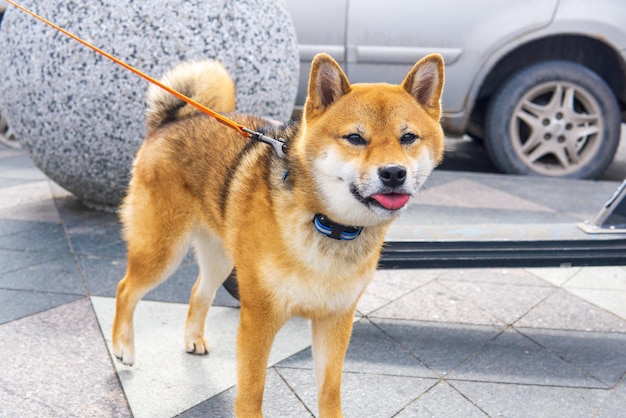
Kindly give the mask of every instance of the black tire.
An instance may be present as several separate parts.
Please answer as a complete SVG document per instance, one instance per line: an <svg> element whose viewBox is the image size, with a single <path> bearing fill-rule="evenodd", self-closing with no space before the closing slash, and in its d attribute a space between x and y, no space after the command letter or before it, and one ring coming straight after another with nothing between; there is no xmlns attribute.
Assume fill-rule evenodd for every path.
<svg viewBox="0 0 626 418"><path fill-rule="evenodd" d="M614 157L619 143L621 123L620 109L615 97L606 82L595 73L582 65L565 61L546 61L523 69L509 78L494 96L487 110L485 144L490 157L498 169L506 173L592 179L600 176L610 164Z"/></svg>

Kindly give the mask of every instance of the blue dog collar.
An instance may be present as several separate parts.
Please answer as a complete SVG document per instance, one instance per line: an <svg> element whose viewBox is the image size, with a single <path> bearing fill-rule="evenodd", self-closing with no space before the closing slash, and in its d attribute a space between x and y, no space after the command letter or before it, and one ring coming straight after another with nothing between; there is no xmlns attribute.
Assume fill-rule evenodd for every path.
<svg viewBox="0 0 626 418"><path fill-rule="evenodd" d="M317 214L314 217L313 222L315 229L320 233L328 237L338 240L353 240L362 233L363 227L346 226L332 222L325 215Z"/></svg>

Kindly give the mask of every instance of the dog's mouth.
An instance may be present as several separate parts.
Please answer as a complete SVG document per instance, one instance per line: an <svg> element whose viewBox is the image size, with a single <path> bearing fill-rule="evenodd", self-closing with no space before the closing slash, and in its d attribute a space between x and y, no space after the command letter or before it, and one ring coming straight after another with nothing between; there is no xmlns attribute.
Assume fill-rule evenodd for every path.
<svg viewBox="0 0 626 418"><path fill-rule="evenodd" d="M387 194L375 194L370 197L371 199L384 208L390 210L396 210L400 209L406 205L409 200L411 196L409 194L395 193L389 193Z"/></svg>
<svg viewBox="0 0 626 418"><path fill-rule="evenodd" d="M395 211L401 209L406 206L411 196L411 194L395 192L373 194L368 197L363 196L357 189L355 186L351 186L351 191L355 198L368 207L378 207L390 211Z"/></svg>

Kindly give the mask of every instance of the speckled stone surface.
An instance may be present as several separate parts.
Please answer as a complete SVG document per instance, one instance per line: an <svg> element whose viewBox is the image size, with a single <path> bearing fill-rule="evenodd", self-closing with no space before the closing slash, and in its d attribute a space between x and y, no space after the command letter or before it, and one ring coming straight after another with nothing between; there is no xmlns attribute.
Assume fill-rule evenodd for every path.
<svg viewBox="0 0 626 418"><path fill-rule="evenodd" d="M18 139L28 150L38 167L59 184L87 203L112 207L118 204L125 193L133 157L145 134L144 119L146 81L15 8L8 7L0 28L0 105ZM282 120L289 119L296 93L299 59L293 25L282 1L256 0L160 0L141 2L129 0L99 0L87 2L39 2L28 0L23 5L150 75L158 77L180 61L215 57L222 61L235 80L239 112L260 114Z"/></svg>

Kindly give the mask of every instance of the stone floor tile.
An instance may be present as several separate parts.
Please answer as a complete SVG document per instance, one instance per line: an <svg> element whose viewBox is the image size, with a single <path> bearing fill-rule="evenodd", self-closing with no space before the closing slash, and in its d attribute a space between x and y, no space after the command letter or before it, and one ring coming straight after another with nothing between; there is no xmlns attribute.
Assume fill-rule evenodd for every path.
<svg viewBox="0 0 626 418"><path fill-rule="evenodd" d="M453 381L449 383L476 405L492 417L531 418L570 418L593 417L596 411L609 394L608 390L598 389L542 386L489 383L484 383L469 381Z"/></svg>
<svg viewBox="0 0 626 418"><path fill-rule="evenodd" d="M556 286L561 286L582 269L584 267L549 267L547 268L526 268L525 270L541 279L546 281Z"/></svg>
<svg viewBox="0 0 626 418"><path fill-rule="evenodd" d="M206 325L206 335L211 347L209 356L191 355L185 352L183 337L187 306L183 304L142 301L138 305L135 315L135 333L136 355L135 365L128 367L115 360L115 365L133 414L136 418L147 417L153 418L174 416L233 386L236 382L235 350L239 313L238 309L219 307L213 307L209 312ZM270 366L310 346L310 330L306 321L295 319L286 324L276 337L270 357ZM109 346L115 300L111 298L91 297L99 323Z"/></svg>
<svg viewBox="0 0 626 418"><path fill-rule="evenodd" d="M342 404L344 415L348 417L388 418L394 416L405 408L411 402L437 383L437 379L428 379L415 377L393 376L362 373L344 373L342 387ZM277 371L315 416L318 416L316 385L313 371L309 370L276 367Z"/></svg>
<svg viewBox="0 0 626 418"><path fill-rule="evenodd" d="M378 310L369 315L378 318L405 319L428 321L473 324L496 325L502 322L474 304L462 295L458 295L439 283L433 282L425 285Z"/></svg>
<svg viewBox="0 0 626 418"><path fill-rule="evenodd" d="M44 252L31 252L19 250L8 250L0 249L0 275L9 273L23 269L30 266L34 266L46 263L59 257L58 253Z"/></svg>
<svg viewBox="0 0 626 418"><path fill-rule="evenodd" d="M411 269L407 270L378 270L374 278L359 301L357 308L360 313L366 315L377 309L382 307L439 276L444 271L433 269Z"/></svg>
<svg viewBox="0 0 626 418"><path fill-rule="evenodd" d="M105 257L93 255L79 255L78 258L90 295L115 298L118 283L124 276L126 268L126 259ZM185 261L168 279L144 296L143 300L179 303L188 303L192 287L198 275L198 268L194 261ZM224 288L220 287L213 302L213 306L239 307L239 302L226 292Z"/></svg>
<svg viewBox="0 0 626 418"><path fill-rule="evenodd" d="M54 293L44 293L33 291L8 290L0 289L0 324L1 324L41 312L85 297L83 295Z"/></svg>
<svg viewBox="0 0 626 418"><path fill-rule="evenodd" d="M462 295L506 324L513 324L534 307L552 293L556 291L554 287L520 285L457 281L448 281L441 283L458 295Z"/></svg>
<svg viewBox="0 0 626 418"><path fill-rule="evenodd" d="M427 377L432 378L437 376L428 369L409 351L401 347L366 319L361 319L355 323L344 363L344 372L348 372L405 376ZM279 363L280 368L290 368L313 369L312 350L309 348Z"/></svg>
<svg viewBox="0 0 626 418"><path fill-rule="evenodd" d="M597 306L598 307L626 321L626 291L622 290L612 290L569 288L568 291L578 297Z"/></svg>
<svg viewBox="0 0 626 418"><path fill-rule="evenodd" d="M124 276L126 268L126 258L114 258L96 255L86 255L82 254L77 256L78 261L90 295L94 296L115 297L118 283Z"/></svg>
<svg viewBox="0 0 626 418"><path fill-rule="evenodd" d="M550 286L550 284L533 274L521 268L500 269L484 268L477 269L450 269L446 271L437 278L442 283L450 281L482 282L486 283L519 285L532 286Z"/></svg>
<svg viewBox="0 0 626 418"><path fill-rule="evenodd" d="M608 387L613 387L626 372L626 334L616 333L608 333L530 329L518 329L518 331L544 347L555 353L560 357L597 379Z"/></svg>
<svg viewBox="0 0 626 418"><path fill-rule="evenodd" d="M41 197L43 196L31 197L27 196L16 199L12 197L4 197L0 201L0 218L17 220L18 221L29 221L48 222L57 223L61 221L54 201L49 196Z"/></svg>
<svg viewBox="0 0 626 418"><path fill-rule="evenodd" d="M41 222L23 220L5 219L0 216L0 236L6 236L25 231L35 226Z"/></svg>
<svg viewBox="0 0 626 418"><path fill-rule="evenodd" d="M514 330L509 329L494 340L475 355L453 371L447 376L448 380L460 380L504 383L530 384L548 386L606 388L606 386L526 337Z"/></svg>
<svg viewBox="0 0 626 418"><path fill-rule="evenodd" d="M268 369L263 405L263 411L266 417L280 418L313 417L312 413L305 406L297 397L274 368ZM236 387L231 388L199 404L177 416L179 418L203 418L207 417L216 418L229 418L234 416L234 408L236 392Z"/></svg>
<svg viewBox="0 0 626 418"><path fill-rule="evenodd" d="M475 418L486 417L487 415L458 392L447 383L442 381L422 395L396 416L399 418L421 418L444 417L454 417Z"/></svg>
<svg viewBox="0 0 626 418"><path fill-rule="evenodd" d="M547 206L537 204L530 200L524 199L508 192L501 191L475 181L466 179L458 179L442 185L430 187L420 195L420 203L441 206L452 206L466 208L497 209L498 210L520 210L532 212L554 212L551 208ZM535 217L539 215L534 213Z"/></svg>
<svg viewBox="0 0 626 418"><path fill-rule="evenodd" d="M513 194L519 198L550 208L556 212L570 215L581 221L589 219L595 215L599 209L614 192L617 185L616 182L604 181L570 181L559 178L551 178L545 177L538 181L525 181L524 177L505 175L490 175L488 181L489 187Z"/></svg>
<svg viewBox="0 0 626 418"><path fill-rule="evenodd" d="M447 324L443 323L422 322L402 320L372 319L372 321L403 348L409 351L429 368L441 376L448 373L502 332L503 328L492 326Z"/></svg>
<svg viewBox="0 0 626 418"><path fill-rule="evenodd" d="M20 269L5 273L0 273L0 288L18 290L27 290L43 292L66 293L85 295L86 290L77 268L74 256L68 253L63 253L59 254L53 254L54 258L41 263L28 266Z"/></svg>
<svg viewBox="0 0 626 418"><path fill-rule="evenodd" d="M66 236L62 225L57 223L40 222L35 224L30 229L10 235L0 237L0 248L7 249L29 251L58 252L70 252Z"/></svg>
<svg viewBox="0 0 626 418"><path fill-rule="evenodd" d="M0 415L8 417L102 417L106 416L131 417L130 412L109 357L89 301L84 298L75 302L64 305L51 310L0 326L0 406Z"/></svg>
<svg viewBox="0 0 626 418"><path fill-rule="evenodd" d="M588 331L621 332L626 332L626 320L608 312L564 290L558 290L541 303L516 323L516 327L540 328Z"/></svg>
<svg viewBox="0 0 626 418"><path fill-rule="evenodd" d="M567 289L577 288L605 290L609 289L614 290L626 291L626 266L603 266L599 267L587 267L583 268L568 281L563 287Z"/></svg>
<svg viewBox="0 0 626 418"><path fill-rule="evenodd" d="M626 381L622 380L612 392L608 398L599 409L599 411L594 415L599 418L614 418L623 416L626 410Z"/></svg>

